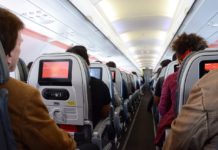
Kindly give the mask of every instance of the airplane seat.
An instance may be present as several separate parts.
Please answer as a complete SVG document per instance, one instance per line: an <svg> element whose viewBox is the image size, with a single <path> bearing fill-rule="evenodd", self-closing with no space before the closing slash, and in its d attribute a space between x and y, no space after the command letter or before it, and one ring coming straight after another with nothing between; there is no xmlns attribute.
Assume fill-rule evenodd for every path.
<svg viewBox="0 0 218 150"><path fill-rule="evenodd" d="M77 56L69 54L63 54L46 54L39 57L35 60L30 71L28 79L28 83L33 86L37 88L40 92L43 100L48 109L50 116L55 120L58 125L66 130L68 128L70 134L76 138L77 138L77 131L83 126L88 126L92 131L91 114L91 102L89 92L89 78L87 68L81 60Z"/></svg>
<svg viewBox="0 0 218 150"><path fill-rule="evenodd" d="M218 64L218 50L216 49L207 49L202 51L196 52L188 56L183 62L180 68L177 80L178 80L177 90L177 94L176 111L178 113L181 111L182 105L186 103L187 99L188 99L189 93L193 86L196 82L199 79L206 73L210 71L210 70L217 69L218 67L217 62Z"/></svg>
<svg viewBox="0 0 218 150"><path fill-rule="evenodd" d="M28 77L28 83L33 86L37 88L40 92L43 100L48 109L50 115L56 122L58 126L68 132L76 141L79 146L85 143L91 143L93 136L98 135L98 141L101 141L98 146L101 147L104 140L102 135L107 125L111 121L104 121L101 125L98 130L95 128L95 134L91 132L93 132L91 99L90 92L90 88L89 84L90 78L87 65L85 61L78 56L70 53L55 53L51 54L45 54L39 57L34 61Z"/></svg>
<svg viewBox="0 0 218 150"><path fill-rule="evenodd" d="M135 112L138 107L140 99L139 98L139 90L137 88L137 82L136 84L137 80L134 76L136 75L130 74L129 75L130 79L129 77L131 83L132 89L132 93L130 97L130 101L131 101L133 109L134 109Z"/></svg>
<svg viewBox="0 0 218 150"><path fill-rule="evenodd" d="M107 85L109 89L112 102L111 103L111 112L110 116L111 120L112 121L115 128L115 129L117 136L120 136L121 132L121 124L120 119L121 107L119 106L116 107L115 103L114 90L112 78L111 73L108 66L104 65L105 64L95 63L91 63L90 66L90 75L99 79L100 79Z"/></svg>
<svg viewBox="0 0 218 150"><path fill-rule="evenodd" d="M28 69L24 61L20 58L19 59L17 66L17 67L19 71L20 80L24 82L27 82L28 74Z"/></svg>
<svg viewBox="0 0 218 150"><path fill-rule="evenodd" d="M167 76L177 71L178 67L179 66L178 61L173 61L171 62L167 65L164 77L166 79Z"/></svg>
<svg viewBox="0 0 218 150"><path fill-rule="evenodd" d="M122 71L121 70L121 74L124 81L124 84L125 84L127 89L126 90L128 96L127 100L127 104L128 112L130 112L132 115L134 112L134 110L132 106L132 102L130 98L131 92L131 86L130 88L131 84L130 86L129 81L127 73L126 73ZM123 86L124 89L124 85Z"/></svg>
<svg viewBox="0 0 218 150"><path fill-rule="evenodd" d="M11 77L24 82L26 83L27 82L28 74L28 70L26 65L24 61L20 58L19 59L19 60L15 69L15 70L16 71L10 72L10 77Z"/></svg>
<svg viewBox="0 0 218 150"><path fill-rule="evenodd" d="M126 122L127 123L129 118L128 105L128 99L124 99L123 97L124 93L123 94L124 90L124 81L122 77L121 71L119 69L115 68L110 68L111 73L113 82L114 84L115 98L121 101L122 108L121 111L121 122L123 122L124 127Z"/></svg>
<svg viewBox="0 0 218 150"><path fill-rule="evenodd" d="M8 93L7 89L1 88L0 91L0 142L1 150L16 150L16 142L14 138L13 132L11 126L8 109ZM0 43L0 80L0 84L4 84L9 78L9 73L8 66L6 61L6 57L1 42Z"/></svg>

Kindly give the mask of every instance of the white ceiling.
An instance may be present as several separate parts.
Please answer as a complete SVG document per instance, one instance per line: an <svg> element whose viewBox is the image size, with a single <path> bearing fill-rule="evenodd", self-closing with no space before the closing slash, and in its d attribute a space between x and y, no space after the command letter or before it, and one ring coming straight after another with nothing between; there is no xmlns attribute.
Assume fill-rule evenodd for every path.
<svg viewBox="0 0 218 150"><path fill-rule="evenodd" d="M5 0L0 2L0 6L8 8L18 15L25 23L27 28L52 38L51 41L59 41L68 45L74 44L72 45L80 44L86 46L88 49L90 54L103 61L115 61L119 67L129 71L129 72L134 70L138 72L142 69L147 68L154 68L164 53L166 49L194 1L195 0L124 0L58 0L21 0L17 1L13 0Z"/></svg>
<svg viewBox="0 0 218 150"><path fill-rule="evenodd" d="M0 7L4 7L11 10L23 20L25 24L26 28L46 36L50 38L47 42L58 41L68 45L76 45L78 44L86 46L89 54L95 57L104 62L110 61L120 62L116 65L120 68L129 72L134 71L140 73L140 71L115 45L108 40L106 36L79 12L69 1L65 0L21 0L17 1L13 0L5 0L0 2Z"/></svg>
<svg viewBox="0 0 218 150"><path fill-rule="evenodd" d="M163 54L169 43L173 37L186 15L186 14L192 5L195 0L127 0L70 0L83 14L105 34L119 49L121 51L139 68L142 69L147 67L150 68L154 68Z"/></svg>

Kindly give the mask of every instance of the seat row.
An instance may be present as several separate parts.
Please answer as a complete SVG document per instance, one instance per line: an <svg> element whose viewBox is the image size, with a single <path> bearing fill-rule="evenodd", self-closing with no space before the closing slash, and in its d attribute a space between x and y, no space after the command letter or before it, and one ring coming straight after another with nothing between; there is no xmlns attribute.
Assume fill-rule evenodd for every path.
<svg viewBox="0 0 218 150"><path fill-rule="evenodd" d="M37 88L40 92L43 100L48 109L50 115L62 129L66 130L76 141L78 145L91 142L98 145L99 149L113 149L118 145L119 139L127 129L127 125L130 124L138 107L140 102L140 86L142 86L141 78L137 77L137 75L129 74L122 72L116 68L110 68L103 64L97 63L91 64L89 69L85 61L76 55L68 53L58 53L56 54L46 54L39 57L35 60L32 66L27 79L27 72L21 59L16 70L11 76L23 81L27 81L27 83ZM90 75L100 79L108 86L110 92L111 102L111 109L110 114L105 120L101 120L94 128L92 122L92 112L89 81L90 81Z"/></svg>

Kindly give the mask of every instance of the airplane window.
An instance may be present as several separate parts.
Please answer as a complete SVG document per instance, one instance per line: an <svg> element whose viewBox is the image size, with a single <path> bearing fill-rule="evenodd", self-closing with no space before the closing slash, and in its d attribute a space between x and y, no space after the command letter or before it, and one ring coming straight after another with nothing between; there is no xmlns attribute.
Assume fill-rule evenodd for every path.
<svg viewBox="0 0 218 150"><path fill-rule="evenodd" d="M39 84L42 85L71 85L71 79L72 61L70 60L42 60L40 61L39 72Z"/></svg>
<svg viewBox="0 0 218 150"><path fill-rule="evenodd" d="M102 68L94 67L96 68L91 68L89 69L90 75L91 76L101 80L102 78Z"/></svg>
<svg viewBox="0 0 218 150"><path fill-rule="evenodd" d="M218 60L211 60L209 61L202 61L200 64L200 77L201 77L205 74L212 70L218 69Z"/></svg>

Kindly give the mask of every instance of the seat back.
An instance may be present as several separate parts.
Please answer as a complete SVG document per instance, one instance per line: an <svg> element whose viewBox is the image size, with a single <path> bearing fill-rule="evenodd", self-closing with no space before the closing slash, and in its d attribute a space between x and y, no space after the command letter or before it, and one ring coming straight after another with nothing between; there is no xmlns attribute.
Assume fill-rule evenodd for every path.
<svg viewBox="0 0 218 150"><path fill-rule="evenodd" d="M125 72L121 71L121 74L123 79L125 83L127 88L128 96L131 94L131 88L128 82L127 72L126 74Z"/></svg>
<svg viewBox="0 0 218 150"><path fill-rule="evenodd" d="M120 97L122 97L123 93L123 87L122 89L124 82L123 84L122 74L121 76L121 71L119 69L115 68L110 68L111 73L113 82L114 82L117 90Z"/></svg>
<svg viewBox="0 0 218 150"><path fill-rule="evenodd" d="M15 69L15 71L11 72L10 73L10 77L12 77L18 80L25 82L27 82L28 74L28 70L26 65L24 61L20 58L19 59L19 60Z"/></svg>
<svg viewBox="0 0 218 150"><path fill-rule="evenodd" d="M176 70L177 72L178 65L179 67L178 61L174 61L170 62L166 68L165 75L164 74L165 80L167 76L175 72Z"/></svg>
<svg viewBox="0 0 218 150"><path fill-rule="evenodd" d="M107 86L109 88L110 94L112 101L113 105L114 103L114 92L112 78L112 77L109 69L110 68L105 65L100 63L91 63L89 68L90 72L90 76L92 76L102 80Z"/></svg>
<svg viewBox="0 0 218 150"><path fill-rule="evenodd" d="M187 99L188 99L189 93L193 86L197 81L199 79L206 73L210 70L212 69L216 69L217 68L218 58L218 50L212 49L208 49L206 50L197 52L190 55L184 60L181 66L178 76L177 103L177 109L176 107L178 113L181 111L182 105L186 103Z"/></svg>
<svg viewBox="0 0 218 150"><path fill-rule="evenodd" d="M28 74L28 69L24 61L20 58L19 59L17 66L17 67L19 71L20 80L24 82L28 81L27 80Z"/></svg>
<svg viewBox="0 0 218 150"><path fill-rule="evenodd" d="M90 79L87 65L85 61L78 56L70 53L54 53L52 54L45 54L37 58L34 62L29 73L28 82L31 85L37 88L40 92L43 100L48 109L50 116L55 120L57 124L66 125L75 125L80 126L91 125L91 101L89 83ZM74 131L69 133L73 136Z"/></svg>
<svg viewBox="0 0 218 150"><path fill-rule="evenodd" d="M0 142L1 150L16 150L16 141L15 141L11 127L11 126L8 109L8 93L7 89L0 89ZM0 43L0 84L4 84L9 78L9 73L8 66L6 62L6 58L2 44Z"/></svg>

